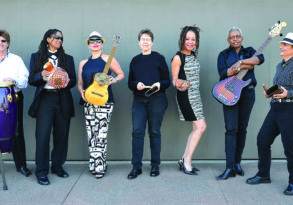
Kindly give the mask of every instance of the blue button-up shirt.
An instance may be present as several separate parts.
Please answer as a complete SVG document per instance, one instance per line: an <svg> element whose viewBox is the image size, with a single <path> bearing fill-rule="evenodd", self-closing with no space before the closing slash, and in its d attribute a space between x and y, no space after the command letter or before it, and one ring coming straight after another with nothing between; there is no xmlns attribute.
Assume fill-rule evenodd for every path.
<svg viewBox="0 0 293 205"><path fill-rule="evenodd" d="M256 50L255 49L251 47L246 47L248 48L241 47L241 48L238 54L232 47L230 47L220 52L217 63L218 71L218 72L220 76L220 80L227 78L227 70L235 63L240 60L243 60L251 57L255 54ZM254 69L250 69L244 77L243 80L246 80L251 79L251 85L257 86L256 85L257 83L254 72ZM259 65L263 63L264 62L264 58L263 54L262 54L257 55L257 56L260 62Z"/></svg>
<svg viewBox="0 0 293 205"><path fill-rule="evenodd" d="M276 73L274 77L273 82L274 84L282 86L288 90L287 98L292 98L293 96L293 57L289 59L289 60L285 62L284 60L278 64L276 69Z"/></svg>

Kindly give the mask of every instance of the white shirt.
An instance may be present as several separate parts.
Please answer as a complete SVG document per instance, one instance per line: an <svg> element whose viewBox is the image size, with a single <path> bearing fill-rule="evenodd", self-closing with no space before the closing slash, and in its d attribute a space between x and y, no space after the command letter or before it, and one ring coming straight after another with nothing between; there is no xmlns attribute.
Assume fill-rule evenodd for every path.
<svg viewBox="0 0 293 205"><path fill-rule="evenodd" d="M48 59L48 61L52 63L52 64L55 68L58 67L58 59L56 55L52 54L51 54ZM47 81L44 87L46 89L55 89L54 87L50 86L48 82ZM48 79L50 79L52 77L53 73L49 75Z"/></svg>
<svg viewBox="0 0 293 205"><path fill-rule="evenodd" d="M5 58L1 61L0 62L0 82L5 80L6 79L10 78L16 82L16 91L20 91L19 90L27 87L29 73L22 59L17 55L13 54L9 52Z"/></svg>

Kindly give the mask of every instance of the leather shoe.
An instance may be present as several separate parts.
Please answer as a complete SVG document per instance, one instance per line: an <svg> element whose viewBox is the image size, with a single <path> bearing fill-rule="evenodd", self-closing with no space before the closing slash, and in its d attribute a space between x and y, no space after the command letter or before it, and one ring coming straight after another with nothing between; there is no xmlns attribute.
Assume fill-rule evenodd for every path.
<svg viewBox="0 0 293 205"><path fill-rule="evenodd" d="M27 177L31 175L32 174L30 170L26 167L21 167L17 169L17 172L19 172L23 175Z"/></svg>
<svg viewBox="0 0 293 205"><path fill-rule="evenodd" d="M65 178L69 177L69 174L62 168L56 170L55 169L51 169L51 173L56 174L58 177Z"/></svg>
<svg viewBox="0 0 293 205"><path fill-rule="evenodd" d="M293 195L293 184L289 184L287 188L286 187L286 191L285 189L283 193L286 195Z"/></svg>
<svg viewBox="0 0 293 205"><path fill-rule="evenodd" d="M256 175L255 176L247 179L246 182L248 184L252 185L264 183L271 183L271 181L269 177L263 177Z"/></svg>
<svg viewBox="0 0 293 205"><path fill-rule="evenodd" d="M150 176L155 177L159 175L160 173L159 166L151 166Z"/></svg>
<svg viewBox="0 0 293 205"><path fill-rule="evenodd" d="M235 163L234 168L235 173L241 176L244 176L244 172L241 166L239 165L241 164L236 164Z"/></svg>
<svg viewBox="0 0 293 205"><path fill-rule="evenodd" d="M37 176L37 180L40 185L49 185L50 183L50 182L47 176Z"/></svg>
<svg viewBox="0 0 293 205"><path fill-rule="evenodd" d="M227 168L222 174L216 177L217 180L225 180L229 178L230 177L235 177L236 175L235 171L233 169Z"/></svg>
<svg viewBox="0 0 293 205"><path fill-rule="evenodd" d="M127 177L129 179L134 179L135 178L142 173L142 170L140 169L135 169L133 168L130 172Z"/></svg>

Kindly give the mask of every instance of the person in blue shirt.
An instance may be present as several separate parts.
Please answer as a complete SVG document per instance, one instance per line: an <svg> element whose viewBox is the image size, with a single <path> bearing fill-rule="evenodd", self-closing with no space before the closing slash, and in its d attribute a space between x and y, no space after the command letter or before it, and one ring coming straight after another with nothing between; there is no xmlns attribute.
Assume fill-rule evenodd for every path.
<svg viewBox="0 0 293 205"><path fill-rule="evenodd" d="M160 54L152 50L154 36L150 29L144 29L139 32L138 36L139 46L142 52L133 58L130 64L128 83L129 89L133 91L132 118L133 129L132 134L132 163L133 167L128 175L128 179L133 179L142 173L142 163L144 139L146 125L148 122L148 129L150 137L151 159L151 167L150 176L154 177L159 175L160 154L161 148L161 134L160 130L164 114L167 107L167 99L165 91L170 85L169 71L164 57Z"/></svg>
<svg viewBox="0 0 293 205"><path fill-rule="evenodd" d="M224 118L226 131L225 134L226 168L224 172L217 177L217 180L224 180L237 175L243 176L244 172L240 165L242 155L245 144L248 123L255 100L255 87L257 83L254 72L254 66L262 64L264 61L264 57L262 54L254 55L257 51L251 47L242 47L243 37L242 32L240 28L234 27L228 31L228 36L227 40L229 44L229 47L220 52L217 62L218 72L220 76L220 81L226 78L237 74L242 70L249 70L243 78L243 80L251 79L251 83L243 89L239 101L233 106L229 106L223 105Z"/></svg>
<svg viewBox="0 0 293 205"><path fill-rule="evenodd" d="M103 52L104 38L98 31L92 31L87 40L88 47L91 54L89 58L81 61L79 65L78 74L78 87L81 97L81 103L83 103L85 120L86 130L88 138L89 158L89 171L98 179L105 176L107 169L107 137L109 125L114 105L114 99L111 86L112 84L116 83L124 78L124 74L117 60L114 57L110 63L110 69L107 74L110 79L109 86L107 89L109 96L108 100L105 105L95 105L87 101L85 97L85 90L93 83L95 74L103 72L106 64L110 56ZM115 74L115 78L111 76Z"/></svg>
<svg viewBox="0 0 293 205"><path fill-rule="evenodd" d="M271 146L276 138L280 133L284 149L284 152L287 159L287 167L289 174L289 184L283 193L286 195L293 195L293 128L292 124L293 118L293 33L288 33L284 39L280 42L280 56L282 57L282 61L276 65L276 73L273 80L274 85L280 86L282 92L271 95L271 107L266 117L258 134L257 138L258 156L259 156L258 171L254 177L247 179L246 183L251 185L265 183L271 183L270 175L271 155ZM265 92L265 97L270 98Z"/></svg>

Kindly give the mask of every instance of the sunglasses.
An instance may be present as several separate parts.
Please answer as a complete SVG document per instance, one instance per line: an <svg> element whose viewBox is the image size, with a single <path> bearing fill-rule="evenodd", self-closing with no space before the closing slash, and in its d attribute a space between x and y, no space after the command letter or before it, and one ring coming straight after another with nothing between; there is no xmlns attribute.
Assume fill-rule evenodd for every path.
<svg viewBox="0 0 293 205"><path fill-rule="evenodd" d="M100 39L89 39L88 42L90 44L99 43L97 44L101 44L104 42Z"/></svg>
<svg viewBox="0 0 293 205"><path fill-rule="evenodd" d="M54 37L54 39L63 41L63 37L61 36L52 36L53 39Z"/></svg>
<svg viewBox="0 0 293 205"><path fill-rule="evenodd" d="M8 41L6 40L1 40L2 43L6 43Z"/></svg>

